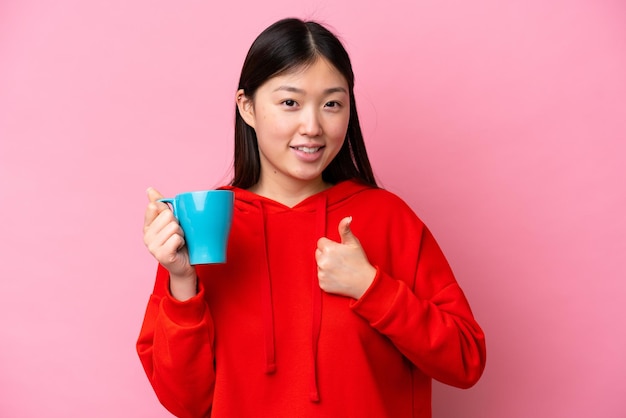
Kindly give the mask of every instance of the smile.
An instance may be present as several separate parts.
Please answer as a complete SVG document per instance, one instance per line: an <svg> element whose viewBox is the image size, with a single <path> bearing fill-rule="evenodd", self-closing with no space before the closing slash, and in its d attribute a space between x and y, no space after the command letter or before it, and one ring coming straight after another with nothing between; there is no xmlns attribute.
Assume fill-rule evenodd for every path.
<svg viewBox="0 0 626 418"><path fill-rule="evenodd" d="M291 147L294 149L298 151L299 151L312 154L317 152L323 147L313 147L299 146L297 147Z"/></svg>

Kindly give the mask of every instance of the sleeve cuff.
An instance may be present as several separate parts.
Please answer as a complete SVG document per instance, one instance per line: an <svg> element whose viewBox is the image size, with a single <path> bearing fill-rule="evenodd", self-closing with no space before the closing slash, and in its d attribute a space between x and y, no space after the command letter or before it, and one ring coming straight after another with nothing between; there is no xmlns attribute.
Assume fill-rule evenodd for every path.
<svg viewBox="0 0 626 418"><path fill-rule="evenodd" d="M353 311L367 320L372 324L377 322L384 317L391 308L398 292L399 283L386 274L382 272L378 266L376 266L377 272L373 282L364 294L358 300L350 302L350 306Z"/></svg>
<svg viewBox="0 0 626 418"><path fill-rule="evenodd" d="M169 292L162 300L162 308L167 318L178 325L185 327L192 327L198 325L205 317L207 307L204 298L204 289L200 281L198 284L198 293L193 297L185 301L180 301L174 298Z"/></svg>

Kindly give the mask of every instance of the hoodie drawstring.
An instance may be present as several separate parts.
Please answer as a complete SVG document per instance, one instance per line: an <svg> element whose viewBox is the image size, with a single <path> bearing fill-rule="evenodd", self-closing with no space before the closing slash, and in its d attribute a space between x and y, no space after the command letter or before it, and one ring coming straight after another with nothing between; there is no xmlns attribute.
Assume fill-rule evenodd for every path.
<svg viewBox="0 0 626 418"><path fill-rule="evenodd" d="M271 278L269 264L269 257L267 245L265 209L261 200L255 200L254 204L259 210L261 218L261 238L263 243L262 247L264 252L263 263L261 267L262 281L261 299L265 342L266 374L276 373L275 336ZM318 384L317 367L318 345L321 330L322 308L322 293L317 275L317 265L314 259L314 266L311 287L311 303L312 351L312 372L311 377L310 400L317 403L320 399ZM316 238L326 237L326 223L327 197L323 195L317 200L316 215ZM314 258L314 247L310 256Z"/></svg>
<svg viewBox="0 0 626 418"><path fill-rule="evenodd" d="M259 210L261 218L262 247L265 252L263 259L264 263L261 267L261 272L264 276L261 281L262 290L261 295L262 311L264 331L265 338L266 374L273 374L276 370L275 346L274 317L272 298L271 280L268 259L266 229L265 213L263 205L260 200L255 200L254 204Z"/></svg>
<svg viewBox="0 0 626 418"><path fill-rule="evenodd" d="M315 263L312 282L312 373L312 379L310 396L311 402L319 402L320 399L317 376L317 365L318 345L321 328L322 308L322 291L320 287L317 272L317 263ZM324 194L318 199L316 211L316 236L319 238L326 236L326 221L327 199Z"/></svg>

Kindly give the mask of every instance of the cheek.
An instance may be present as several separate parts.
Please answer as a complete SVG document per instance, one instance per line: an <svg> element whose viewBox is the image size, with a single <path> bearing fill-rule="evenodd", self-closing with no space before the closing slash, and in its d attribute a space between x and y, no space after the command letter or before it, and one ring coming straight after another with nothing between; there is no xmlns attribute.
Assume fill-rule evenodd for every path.
<svg viewBox="0 0 626 418"><path fill-rule="evenodd" d="M278 117L271 112L267 112L260 115L258 122L257 131L257 136L260 133L274 137L275 137L287 134L292 128L291 124L290 124L288 119L283 117Z"/></svg>
<svg viewBox="0 0 626 418"><path fill-rule="evenodd" d="M347 133L348 125L348 120L343 121L343 120L332 124L328 126L326 133L327 133L328 137L337 142L341 144L345 138Z"/></svg>

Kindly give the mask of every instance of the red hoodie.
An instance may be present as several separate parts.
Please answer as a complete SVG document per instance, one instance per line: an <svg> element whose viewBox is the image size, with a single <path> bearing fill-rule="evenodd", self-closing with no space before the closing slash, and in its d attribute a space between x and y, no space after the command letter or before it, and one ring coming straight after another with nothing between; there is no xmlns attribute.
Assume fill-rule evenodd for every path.
<svg viewBox="0 0 626 418"><path fill-rule="evenodd" d="M485 338L441 250L427 228L401 199L386 190L372 188L348 180L309 198L292 208L235 187L235 210L226 264L197 266L199 294L186 302L174 300L168 290L168 272L160 265L137 345L141 362L161 403L178 417L279 418L329 417L422 418L431 417L431 378L462 388L471 387L481 376L485 362ZM322 235L339 242L338 223L345 216L352 216L352 229L378 273L366 293L358 300L322 292L318 284L315 255L317 241Z"/></svg>

